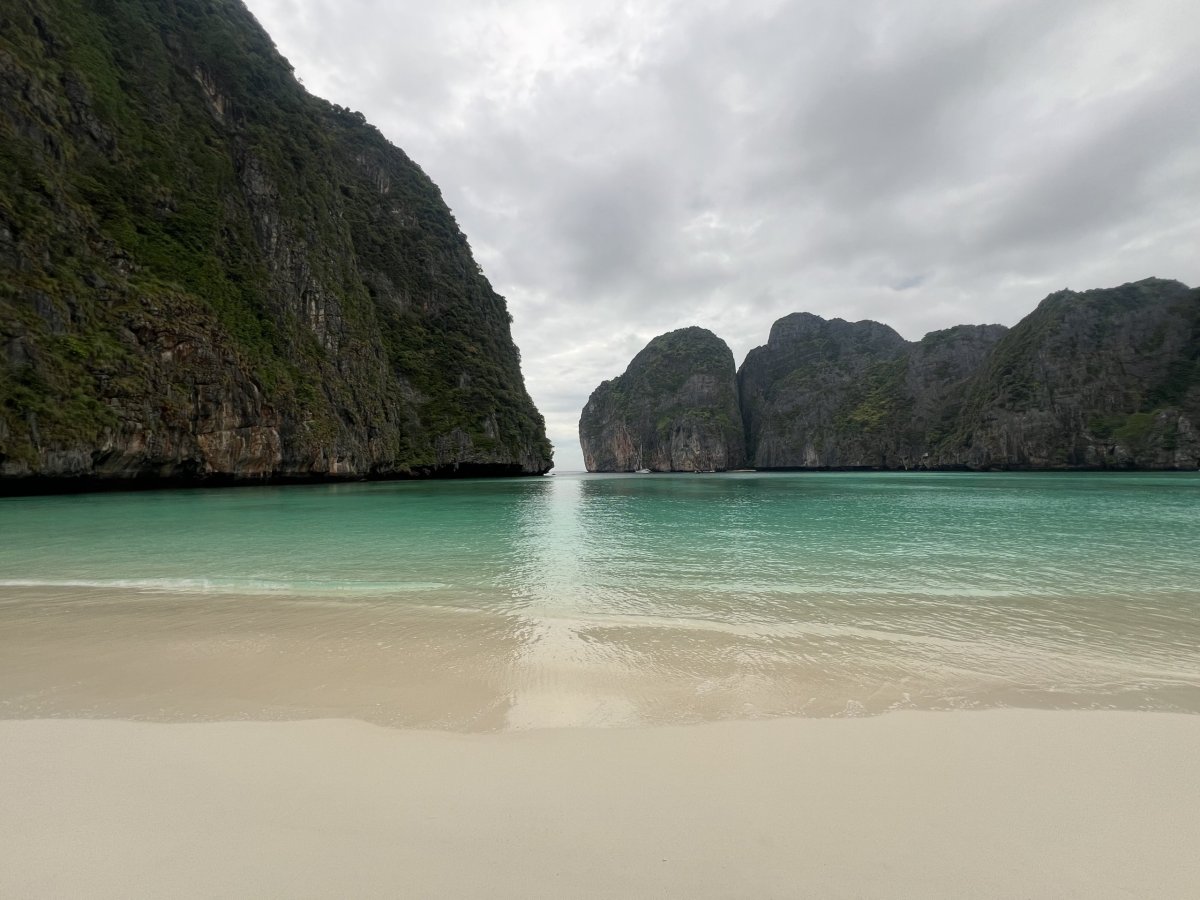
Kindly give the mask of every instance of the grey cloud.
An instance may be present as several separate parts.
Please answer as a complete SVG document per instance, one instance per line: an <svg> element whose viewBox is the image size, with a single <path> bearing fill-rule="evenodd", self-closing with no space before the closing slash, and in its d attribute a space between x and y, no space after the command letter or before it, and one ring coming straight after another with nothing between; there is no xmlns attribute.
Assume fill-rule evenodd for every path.
<svg viewBox="0 0 1200 900"><path fill-rule="evenodd" d="M889 52L880 52L861 30L862 23L845 22L851 38L837 46L843 56L835 75L799 103L794 115L784 121L786 132L772 136L797 157L796 177L798 184L817 184L843 202L858 202L888 190L912 191L914 183L941 182L970 168L987 151L971 142L973 112L987 106L989 89L1051 41L1056 20L1069 8L1068 4L1013 3L993 9L959 24L959 30L932 27L937 13L926 8L932 26L918 31Z"/></svg>
<svg viewBox="0 0 1200 900"><path fill-rule="evenodd" d="M921 286L928 280L928 275L924 274L905 276L891 285L892 289L898 292L908 291Z"/></svg>
<svg viewBox="0 0 1200 900"><path fill-rule="evenodd" d="M1195 171L1184 171L1177 177L1156 178L1165 169L1170 169L1180 155L1192 156L1200 133L1200 118L1184 112L1197 96L1195 90L1200 84L1200 67L1192 66L1181 83L1141 92L1079 134L1070 147L1027 175L997 221L975 239L976 246L1040 243L1064 235L1088 234L1124 221L1155 201L1155 194L1176 190L1186 194L1196 189Z"/></svg>
<svg viewBox="0 0 1200 900"><path fill-rule="evenodd" d="M664 229L671 227L667 215L670 206L665 195L669 184L650 162L630 161L588 172L555 198L551 221L565 240L574 264L574 278L578 286L601 290L624 283L630 276L654 265L653 255Z"/></svg>

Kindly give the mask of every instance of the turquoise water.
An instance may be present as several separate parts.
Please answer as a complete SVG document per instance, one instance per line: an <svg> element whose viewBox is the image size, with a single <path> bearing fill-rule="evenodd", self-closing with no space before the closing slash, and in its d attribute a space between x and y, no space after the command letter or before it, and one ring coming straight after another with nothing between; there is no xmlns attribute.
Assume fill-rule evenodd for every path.
<svg viewBox="0 0 1200 900"><path fill-rule="evenodd" d="M372 608L389 634L424 617L468 630L471 615L501 624L494 654L483 639L464 663L502 676L511 709L570 710L570 721L788 714L845 715L909 706L933 708L1014 705L1200 709L1200 477L1193 474L807 474L565 475L526 480L418 482L23 498L0 500L0 596L9 608L72 602L96 590L108 598L183 603L233 597L248 610L302 600Z"/></svg>

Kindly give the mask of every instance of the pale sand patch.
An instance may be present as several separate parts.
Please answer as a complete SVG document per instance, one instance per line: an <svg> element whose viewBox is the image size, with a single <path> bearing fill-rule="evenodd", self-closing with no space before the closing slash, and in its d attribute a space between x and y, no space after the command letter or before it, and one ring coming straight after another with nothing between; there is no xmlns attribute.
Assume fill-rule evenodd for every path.
<svg viewBox="0 0 1200 900"><path fill-rule="evenodd" d="M1200 716L1121 712L992 711L976 713L898 713L862 720L775 720L621 729L562 729L473 734L396 730L348 720L174 724L76 720L0 721L0 897L383 897L410 896L567 897L860 897L1195 898L1200 885Z"/></svg>

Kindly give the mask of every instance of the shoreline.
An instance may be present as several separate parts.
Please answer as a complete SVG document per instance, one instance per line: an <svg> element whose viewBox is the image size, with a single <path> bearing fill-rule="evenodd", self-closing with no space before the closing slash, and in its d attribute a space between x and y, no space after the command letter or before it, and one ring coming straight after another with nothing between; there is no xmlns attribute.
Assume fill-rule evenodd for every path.
<svg viewBox="0 0 1200 900"><path fill-rule="evenodd" d="M555 727L629 727L798 717L846 719L904 710L952 711L989 709L1118 710L1200 713L1200 682L1183 647L1169 655L1153 634L1137 643L1138 618L1113 619L1109 631L1121 629L1128 651L1125 656L1072 654L1069 646L989 643L981 629L948 642L814 620L786 625L741 627L698 617L627 615L477 606L435 586L416 585L400 599L314 595L136 591L128 586L6 587L0 603L0 720L95 717L158 722L287 721L346 718L387 726L489 733Z"/></svg>
<svg viewBox="0 0 1200 900"><path fill-rule="evenodd" d="M1200 793L1200 716L1157 712L989 710L977 712L901 712L859 719L774 719L618 728L550 728L484 734L396 729L345 719L164 724L105 719L0 720L0 847L0 894L7 896L517 896L1126 897L1187 897L1199 895Z"/></svg>
<svg viewBox="0 0 1200 900"><path fill-rule="evenodd" d="M709 470L650 470L647 474L629 470L572 470L555 471L553 467L540 471L525 470L514 464L466 464L426 467L411 471L384 474L288 473L251 476L229 474L116 477L88 475L25 475L0 477L0 499L234 489L366 485L474 480L495 481L533 479L549 476L592 476L648 474L661 475L708 475L901 474L994 475L998 474L1049 475L1078 474L1103 475L1158 474L1194 474L1200 471L1198 463L1192 466L1152 467L1088 465L1048 467L1001 465L982 467L960 465L896 467L860 466L770 467Z"/></svg>

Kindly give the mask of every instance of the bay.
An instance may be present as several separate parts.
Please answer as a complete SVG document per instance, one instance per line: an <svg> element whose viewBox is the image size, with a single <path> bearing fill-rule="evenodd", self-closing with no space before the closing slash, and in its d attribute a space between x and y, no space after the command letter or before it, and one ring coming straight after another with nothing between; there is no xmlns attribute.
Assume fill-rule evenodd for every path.
<svg viewBox="0 0 1200 900"><path fill-rule="evenodd" d="M156 719L347 716L406 726L472 729L677 722L784 715L863 715L901 708L946 709L1004 706L1200 710L1200 477L1187 473L732 473L717 475L558 475L535 479L381 483L12 498L0 502L0 716L105 715Z"/></svg>

